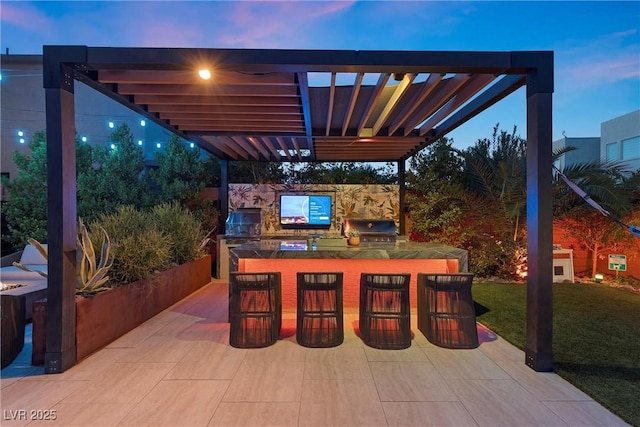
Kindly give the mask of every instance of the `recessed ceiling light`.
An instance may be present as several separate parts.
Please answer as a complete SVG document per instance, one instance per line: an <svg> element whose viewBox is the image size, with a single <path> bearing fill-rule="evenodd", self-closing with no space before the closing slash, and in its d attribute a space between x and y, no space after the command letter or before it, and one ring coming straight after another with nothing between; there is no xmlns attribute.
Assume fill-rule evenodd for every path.
<svg viewBox="0 0 640 427"><path fill-rule="evenodd" d="M199 75L201 79L205 80L209 80L211 77L211 72L207 69L200 69L198 72Z"/></svg>

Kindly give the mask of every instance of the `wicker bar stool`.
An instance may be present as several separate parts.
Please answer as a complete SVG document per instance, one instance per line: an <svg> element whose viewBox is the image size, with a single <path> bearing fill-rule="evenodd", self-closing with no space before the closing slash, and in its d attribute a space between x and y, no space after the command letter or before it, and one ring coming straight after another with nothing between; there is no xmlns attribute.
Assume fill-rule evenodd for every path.
<svg viewBox="0 0 640 427"><path fill-rule="evenodd" d="M299 344L308 347L332 347L340 345L344 340L343 313L343 272L330 273L318 272L297 272L297 322L296 337Z"/></svg>
<svg viewBox="0 0 640 427"><path fill-rule="evenodd" d="M230 274L230 332L229 341L231 346L242 348L256 348L269 346L275 343L279 336L282 319L281 272L247 273L234 272Z"/></svg>
<svg viewBox="0 0 640 427"><path fill-rule="evenodd" d="M443 274L431 274L419 273L417 277L417 306L418 328L430 342L441 347L455 349L468 349L475 348L479 345L477 332L475 307L472 297L471 288L473 277L473 273Z"/></svg>
<svg viewBox="0 0 640 427"><path fill-rule="evenodd" d="M409 291L410 277L409 273L394 274L362 273L360 283L359 326L362 339L369 346L381 349L402 349L410 347L411 343Z"/></svg>

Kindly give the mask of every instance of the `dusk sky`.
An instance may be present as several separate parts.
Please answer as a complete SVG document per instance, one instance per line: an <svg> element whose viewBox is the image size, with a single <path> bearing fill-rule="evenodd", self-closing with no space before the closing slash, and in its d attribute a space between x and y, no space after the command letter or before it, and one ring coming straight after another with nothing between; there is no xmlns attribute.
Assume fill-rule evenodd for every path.
<svg viewBox="0 0 640 427"><path fill-rule="evenodd" d="M142 47L259 48L306 49L503 51L530 50L553 50L555 57L555 89L553 101L553 138L587 136L600 136L600 123L640 109L640 1L610 2L468 1L433 2L429 1L263 1L106 1L38 2L1 0L0 5L0 42L2 53L19 54L41 54L43 45L68 44L94 46ZM518 135L526 136L525 92L522 88L450 134L458 148L471 145L479 138L490 137L494 126L499 122L500 128L511 132L515 124Z"/></svg>

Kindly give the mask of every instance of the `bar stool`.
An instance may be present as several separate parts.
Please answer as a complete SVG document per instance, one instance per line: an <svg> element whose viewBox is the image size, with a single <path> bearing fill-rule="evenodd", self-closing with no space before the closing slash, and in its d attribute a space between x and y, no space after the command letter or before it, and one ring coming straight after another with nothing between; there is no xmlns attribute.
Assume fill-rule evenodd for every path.
<svg viewBox="0 0 640 427"><path fill-rule="evenodd" d="M275 343L279 336L282 319L281 272L248 273L232 272L230 276L230 332L229 341L231 346L242 348L256 348L269 346Z"/></svg>
<svg viewBox="0 0 640 427"><path fill-rule="evenodd" d="M418 328L430 342L441 347L455 349L468 349L475 348L479 345L477 332L475 307L472 297L471 288L473 277L473 273L443 274L433 274L419 273L417 277L417 306Z"/></svg>
<svg viewBox="0 0 640 427"><path fill-rule="evenodd" d="M410 273L392 274L362 273L360 283L359 327L362 339L369 346L381 349L402 349L410 347L411 343L409 291Z"/></svg>
<svg viewBox="0 0 640 427"><path fill-rule="evenodd" d="M303 272L297 272L297 323L296 336L298 344L308 347L333 347L342 344L344 339L343 316L343 272L332 273L316 272L311 273Z"/></svg>

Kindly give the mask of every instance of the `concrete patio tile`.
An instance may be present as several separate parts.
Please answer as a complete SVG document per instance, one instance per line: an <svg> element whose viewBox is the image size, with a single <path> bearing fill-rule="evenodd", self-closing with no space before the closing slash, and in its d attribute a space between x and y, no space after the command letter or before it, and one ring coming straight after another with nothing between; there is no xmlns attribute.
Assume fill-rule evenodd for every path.
<svg viewBox="0 0 640 427"><path fill-rule="evenodd" d="M581 401L577 402L561 401L546 401L542 403L549 408L570 426L590 426L597 427L608 426L608 427L629 426L624 421L604 408L596 402L592 401Z"/></svg>
<svg viewBox="0 0 640 427"><path fill-rule="evenodd" d="M406 427L444 427L446 426L457 427L478 426L461 402L383 402L382 404L389 426Z"/></svg>
<svg viewBox="0 0 640 427"><path fill-rule="evenodd" d="M307 356L305 364L304 376L305 380L314 379L372 379L372 377L364 350L361 346L340 346L328 348L315 348L307 350Z"/></svg>
<svg viewBox="0 0 640 427"><path fill-rule="evenodd" d="M428 362L429 360L419 346L413 345L408 348L400 350L391 350L373 348L365 345L364 348L365 353L369 362Z"/></svg>
<svg viewBox="0 0 640 427"><path fill-rule="evenodd" d="M592 400L589 396L558 375L552 372L536 372L525 365L514 361L500 362L503 369L526 390L539 400L579 401Z"/></svg>
<svg viewBox="0 0 640 427"><path fill-rule="evenodd" d="M524 389L515 380L449 380L448 383L479 426L487 426L566 426L563 420Z"/></svg>
<svg viewBox="0 0 640 427"><path fill-rule="evenodd" d="M114 363L102 372L96 379L83 383L82 389L71 394L63 400L63 403L93 403L97 402L106 403L137 403L174 367L175 363Z"/></svg>
<svg viewBox="0 0 640 427"><path fill-rule="evenodd" d="M299 401L301 396L304 367L304 361L293 361L281 360L271 357L267 357L261 360L250 360L247 354L223 399L224 402L272 402Z"/></svg>
<svg viewBox="0 0 640 427"><path fill-rule="evenodd" d="M229 384L229 381L202 380L191 381L181 380L171 380L169 381L162 381L153 388L126 416L118 425L123 426L138 426L142 425L157 426L205 426L210 422L217 407Z"/></svg>
<svg viewBox="0 0 640 427"><path fill-rule="evenodd" d="M220 402L208 426L217 427L271 427L294 426L298 425L298 420L300 409L300 402Z"/></svg>
<svg viewBox="0 0 640 427"><path fill-rule="evenodd" d="M379 397L380 401L400 402L423 401L458 401L457 397L436 369L432 363L428 362L369 362Z"/></svg>
<svg viewBox="0 0 640 427"><path fill-rule="evenodd" d="M178 340L172 337L159 336L153 335L137 346L124 354L116 361L130 363L177 363L188 353L193 346L194 342Z"/></svg>
<svg viewBox="0 0 640 427"><path fill-rule="evenodd" d="M302 400L300 406L299 426L326 426L330 427L339 426L387 426L383 409L371 380L344 379L346 380L305 380L303 386Z"/></svg>
<svg viewBox="0 0 640 427"><path fill-rule="evenodd" d="M431 347L423 347L422 350L444 379L510 379L510 377L505 371L482 352L475 349L456 349L454 350L433 346Z"/></svg>
<svg viewBox="0 0 640 427"><path fill-rule="evenodd" d="M193 343L189 350L167 375L164 379L201 379L205 380L218 379L233 379L237 373L249 349L240 349L212 342L201 341Z"/></svg>

